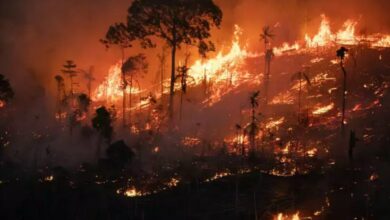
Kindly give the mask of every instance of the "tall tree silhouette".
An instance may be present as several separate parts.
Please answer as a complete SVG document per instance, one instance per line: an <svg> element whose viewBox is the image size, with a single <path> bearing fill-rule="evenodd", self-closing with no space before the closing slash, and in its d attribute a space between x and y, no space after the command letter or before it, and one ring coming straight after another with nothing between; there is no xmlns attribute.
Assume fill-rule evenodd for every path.
<svg viewBox="0 0 390 220"><path fill-rule="evenodd" d="M106 34L105 38L100 40L101 44L102 43L108 48L111 46L115 45L119 47L121 52L121 65L122 67L125 61L125 49L128 48L132 47L132 43L135 39L135 35L131 33L126 25L122 23L114 23L116 24L110 26L109 29ZM126 125L126 118L125 114L126 104L126 87L127 87L125 74L126 73L122 72L122 83L121 87L122 91L122 124L124 128Z"/></svg>
<svg viewBox="0 0 390 220"><path fill-rule="evenodd" d="M349 50L344 47L342 47L336 51L336 54L337 56L340 60L340 67L343 73L343 87L342 106L342 113L341 126L343 132L344 130L345 122L344 124L345 118L346 99L347 91L347 73L344 66L344 60L345 56L348 51Z"/></svg>
<svg viewBox="0 0 390 220"><path fill-rule="evenodd" d="M265 60L264 69L265 82L264 83L264 90L265 94L264 95L265 99L265 103L268 104L268 95L270 76L270 69L272 57L274 56L273 51L273 50L270 43L271 39L275 36L272 32L270 26L264 26L260 35L260 36L264 43L264 56Z"/></svg>
<svg viewBox="0 0 390 220"><path fill-rule="evenodd" d="M0 108L5 105L5 103L9 102L14 96L14 92L10 84L9 80L4 77L4 75L0 74Z"/></svg>
<svg viewBox="0 0 390 220"><path fill-rule="evenodd" d="M165 43L171 48L171 59L170 96L169 113L171 120L173 117L173 109L174 87L175 75L176 67L175 63L177 50L183 45L191 45L197 47L201 55L205 56L208 51L213 51L215 48L213 43L207 40L210 36L211 27L219 27L222 20L222 12L218 6L214 4L213 0L172 0L168 1L154 0L135 0L128 10L127 25L121 24L117 26L127 26L127 31L129 35L141 40L141 45L146 48L155 46L153 38L161 39Z"/></svg>
<svg viewBox="0 0 390 220"><path fill-rule="evenodd" d="M129 109L130 107L129 114L129 121L131 124L131 116L132 110L131 112L132 104L132 96L133 82L137 75L141 73L145 73L147 70L148 64L147 64L145 55L141 54L137 54L139 55L129 57L124 63L122 66L121 70L122 72L125 77L125 90L127 89L127 85L129 85Z"/></svg>
<svg viewBox="0 0 390 220"><path fill-rule="evenodd" d="M65 68L62 70L63 74L67 75L69 77L70 85L70 97L72 100L74 93L73 87L75 83L74 84L73 78L77 76L77 72L76 69L77 65L71 60L67 60L63 66Z"/></svg>
<svg viewBox="0 0 390 220"><path fill-rule="evenodd" d="M161 75L158 77L160 82L160 89L161 97L163 96L164 90L164 86L163 84L165 71L166 59L166 51L167 49L164 45L160 54L157 54L157 59L158 57L160 67L159 71L159 75Z"/></svg>
<svg viewBox="0 0 390 220"><path fill-rule="evenodd" d="M302 90L302 83L304 80L307 84L307 86L310 86L311 84L310 80L306 73L300 71L294 74L293 75L291 79L292 80L294 81L297 80L299 81L299 85L298 102L298 120L300 119L299 116L301 114L301 110Z"/></svg>

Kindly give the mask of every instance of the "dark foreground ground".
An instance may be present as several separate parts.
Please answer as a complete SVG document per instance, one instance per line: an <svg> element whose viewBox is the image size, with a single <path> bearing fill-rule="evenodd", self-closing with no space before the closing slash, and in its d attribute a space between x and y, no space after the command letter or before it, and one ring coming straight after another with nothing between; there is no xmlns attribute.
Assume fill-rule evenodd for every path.
<svg viewBox="0 0 390 220"><path fill-rule="evenodd" d="M356 160L353 165L335 165L326 172L311 173L310 175L290 177L276 177L258 172L226 177L208 183L194 184L182 184L173 189L145 197L129 198L115 193L115 189L111 186L94 184L87 181L83 184L74 185L71 180L58 176L52 182L40 182L33 177L0 183L0 219L257 219L273 219L277 213L293 214L299 211L300 219L390 219L390 182L384 169L371 175L376 166L389 167L389 163L382 160L388 155L372 156L369 160Z"/></svg>

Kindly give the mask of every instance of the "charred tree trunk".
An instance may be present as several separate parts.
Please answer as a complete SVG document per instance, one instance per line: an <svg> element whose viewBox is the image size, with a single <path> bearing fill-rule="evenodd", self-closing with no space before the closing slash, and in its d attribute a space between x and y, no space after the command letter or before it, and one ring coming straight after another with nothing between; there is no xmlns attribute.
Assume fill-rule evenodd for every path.
<svg viewBox="0 0 390 220"><path fill-rule="evenodd" d="M172 55L171 59L172 64L171 69L171 75L170 88L170 92L169 109L169 117L172 121L173 117L174 101L174 94L175 76L175 65L176 49L176 45L173 45L172 48Z"/></svg>
<svg viewBox="0 0 390 220"><path fill-rule="evenodd" d="M131 126L132 120L132 95L133 81L133 77L131 74L130 79L129 95L129 122Z"/></svg>
<svg viewBox="0 0 390 220"><path fill-rule="evenodd" d="M341 60L340 64L343 74L343 88L342 105L342 111L341 128L343 133L344 133L345 123L344 124L345 118L345 111L346 105L347 81L347 73L344 67L344 64L342 60Z"/></svg>

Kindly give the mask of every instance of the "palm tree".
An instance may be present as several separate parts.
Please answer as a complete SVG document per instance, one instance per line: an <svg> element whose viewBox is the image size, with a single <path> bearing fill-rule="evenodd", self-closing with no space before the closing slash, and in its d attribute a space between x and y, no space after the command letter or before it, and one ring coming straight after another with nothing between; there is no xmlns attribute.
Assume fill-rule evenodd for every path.
<svg viewBox="0 0 390 220"><path fill-rule="evenodd" d="M256 116L256 110L259 105L258 100L260 93L260 91L256 91L250 96L251 112L251 122L247 125L246 129L247 135L248 133L250 143L252 150L254 150L256 146L255 145L255 141L256 135L259 129L258 124L258 120Z"/></svg>
<svg viewBox="0 0 390 220"><path fill-rule="evenodd" d="M347 80L347 73L344 67L344 60L345 56L348 51L349 50L344 47L341 47L340 49L336 51L336 55L340 58L340 66L343 73L343 88L342 107L342 115L341 126L343 132L344 130L345 111L346 106Z"/></svg>
<svg viewBox="0 0 390 220"><path fill-rule="evenodd" d="M299 71L292 76L291 80L296 81L294 80L299 80L299 85L298 102L298 119L299 121L299 116L301 112L301 103L302 97L301 99L302 89L302 81L306 81L308 87L309 85L310 87L311 83L309 78L306 74L306 73Z"/></svg>
<svg viewBox="0 0 390 220"><path fill-rule="evenodd" d="M121 70L123 73L125 77L124 82L124 88L122 89L126 90L127 89L127 85L129 85L129 109L130 107L129 116L129 121L131 124L131 117L132 97L132 92L134 79L138 74L142 73L146 73L148 65L146 61L146 58L144 54L137 54L139 55L129 57L124 63L122 66ZM123 117L125 117L125 113L123 111Z"/></svg>
<svg viewBox="0 0 390 220"><path fill-rule="evenodd" d="M264 85L265 89L265 103L268 104L268 94L270 75L270 68L271 60L274 55L273 53L273 49L270 46L270 40L276 35L274 35L270 26L264 26L260 35L260 36L264 43L264 51L265 63L264 68L265 80Z"/></svg>

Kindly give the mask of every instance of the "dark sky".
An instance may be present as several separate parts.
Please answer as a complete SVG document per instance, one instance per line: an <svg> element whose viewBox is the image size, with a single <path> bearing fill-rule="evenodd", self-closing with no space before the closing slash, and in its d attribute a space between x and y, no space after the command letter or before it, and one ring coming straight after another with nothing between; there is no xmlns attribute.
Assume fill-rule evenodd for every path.
<svg viewBox="0 0 390 220"><path fill-rule="evenodd" d="M18 91L25 92L38 87L44 87L46 91L54 89L54 83L53 76L58 73L64 60L73 59L83 68L94 65L99 79L104 76L108 67L119 58L119 52L114 49L108 51L99 43L99 39L103 37L109 25L116 21L120 21L125 19L127 9L131 1L127 0L117 0L113 1L99 0L0 0L0 71L12 80ZM239 24L244 30L244 38L253 48L257 49L259 31L263 25L279 23L276 41L294 41L301 38L303 33L303 21L307 17L309 30L312 34L317 30L321 12L329 16L333 25L338 28L346 19L351 18L359 20L359 28L366 29L370 32L389 32L390 18L390 0L284 0L216 0L217 4L223 9L224 15L222 30L216 31L214 37L217 43L229 42L232 38L233 24ZM131 49L126 53L135 53L137 49Z"/></svg>

